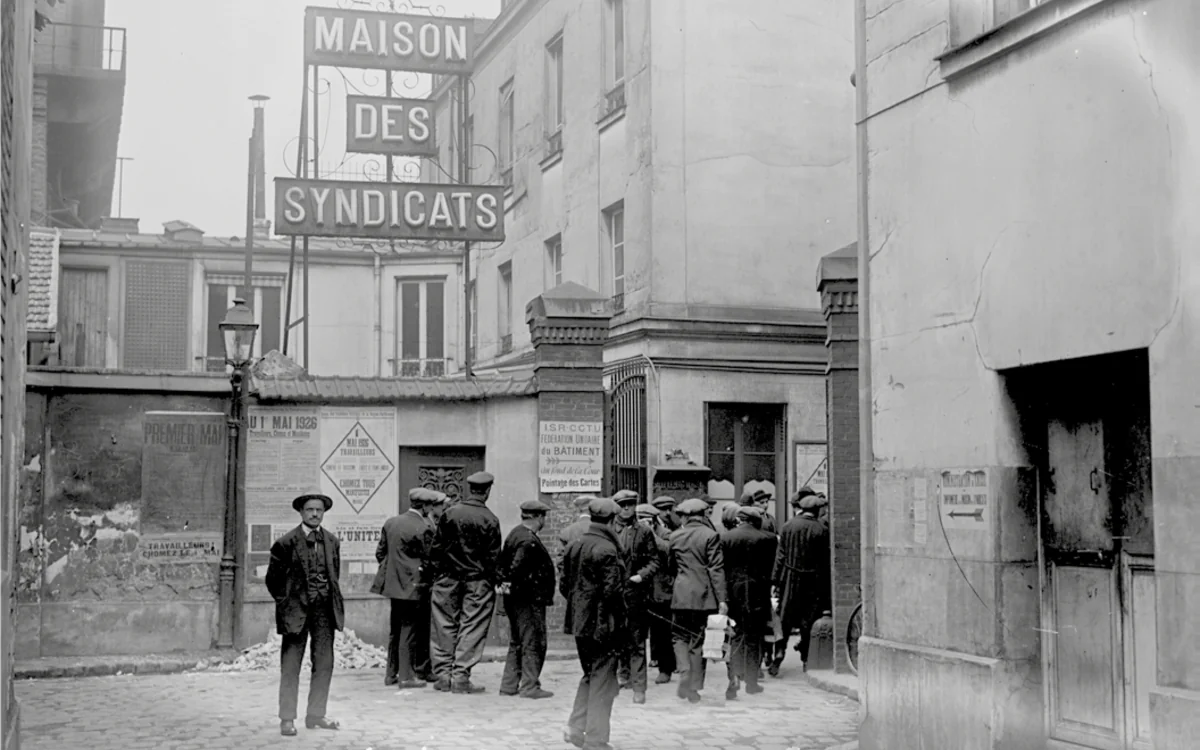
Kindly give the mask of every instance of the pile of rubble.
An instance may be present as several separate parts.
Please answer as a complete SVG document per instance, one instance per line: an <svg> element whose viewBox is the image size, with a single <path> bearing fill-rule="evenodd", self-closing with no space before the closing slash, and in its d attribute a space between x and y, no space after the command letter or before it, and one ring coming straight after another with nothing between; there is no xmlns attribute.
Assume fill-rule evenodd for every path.
<svg viewBox="0 0 1200 750"><path fill-rule="evenodd" d="M224 662L215 658L197 662L193 671L224 672L237 672L258 671L279 668L283 637L272 631L267 641L243 650L239 656L231 662ZM335 634L334 653L336 670L382 668L386 666L386 650L361 641L352 630L346 630ZM307 648L300 672L305 673L310 669L311 661Z"/></svg>

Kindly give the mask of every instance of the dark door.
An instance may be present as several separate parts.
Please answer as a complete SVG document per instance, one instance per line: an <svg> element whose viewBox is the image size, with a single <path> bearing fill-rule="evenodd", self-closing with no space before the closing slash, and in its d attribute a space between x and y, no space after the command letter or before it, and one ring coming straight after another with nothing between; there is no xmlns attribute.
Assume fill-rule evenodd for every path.
<svg viewBox="0 0 1200 750"><path fill-rule="evenodd" d="M485 469L485 449L481 447L408 447L400 446L399 452L400 513L409 509L408 493L411 488L422 487L443 492L455 500L466 497L466 478L473 473Z"/></svg>

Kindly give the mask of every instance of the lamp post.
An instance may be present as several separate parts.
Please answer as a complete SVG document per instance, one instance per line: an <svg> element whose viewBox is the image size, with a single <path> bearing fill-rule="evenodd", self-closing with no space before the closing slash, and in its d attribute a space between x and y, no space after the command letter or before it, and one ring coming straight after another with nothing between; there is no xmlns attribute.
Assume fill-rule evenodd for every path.
<svg viewBox="0 0 1200 750"><path fill-rule="evenodd" d="M252 360L254 342L258 327L252 311L239 296L219 324L224 343L226 364L232 368L230 377L232 395L228 425L229 430L225 517L223 549L219 573L220 596L217 646L221 648L233 648L235 641L235 605L238 580L242 518L244 511L244 474L246 442L244 436L246 422L247 372Z"/></svg>

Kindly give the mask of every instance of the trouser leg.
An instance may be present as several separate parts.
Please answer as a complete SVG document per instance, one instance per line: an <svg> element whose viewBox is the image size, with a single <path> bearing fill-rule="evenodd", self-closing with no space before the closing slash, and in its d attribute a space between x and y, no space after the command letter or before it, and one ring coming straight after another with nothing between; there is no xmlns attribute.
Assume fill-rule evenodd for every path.
<svg viewBox="0 0 1200 750"><path fill-rule="evenodd" d="M431 648L431 663L434 674L439 680L447 680L451 679L455 653L459 636L459 623L463 584L453 579L443 578L434 585L431 596L431 606L433 637Z"/></svg>
<svg viewBox="0 0 1200 750"><path fill-rule="evenodd" d="M430 592L428 588L422 589L414 622L413 669L419 679L425 679L432 674L430 659L431 622L432 617Z"/></svg>
<svg viewBox="0 0 1200 750"><path fill-rule="evenodd" d="M647 647L648 629L647 616L644 612L635 614L630 617L629 626L630 635L633 641L628 652L629 678L632 688L636 692L645 692L647 688Z"/></svg>
<svg viewBox="0 0 1200 750"><path fill-rule="evenodd" d="M324 602L312 608L307 616L311 639L311 660L312 666L307 708L306 719L317 719L325 717L334 663L334 647L335 629L330 602Z"/></svg>
<svg viewBox="0 0 1200 750"><path fill-rule="evenodd" d="M676 671L680 679L680 690L690 690L697 691L703 688L704 675L702 671L703 667L702 650L706 622L708 613L689 610L676 610L673 614L673 638L676 661Z"/></svg>
<svg viewBox="0 0 1200 750"><path fill-rule="evenodd" d="M454 655L454 664L451 678L459 682L469 680L472 668L481 661L491 621L494 613L495 597L495 589L489 581L473 581L463 584L465 588L459 620L458 640Z"/></svg>
<svg viewBox="0 0 1200 750"><path fill-rule="evenodd" d="M544 605L524 605L520 611L522 634L521 672L520 684L518 689L521 694L529 694L541 688L540 674L544 666L547 649L547 632Z"/></svg>
<svg viewBox="0 0 1200 750"><path fill-rule="evenodd" d="M509 643L506 661L499 689L501 693L514 694L518 692L522 676L522 654L524 642L521 630L522 623L518 615L518 608L516 604L506 598L505 603L505 609L509 624Z"/></svg>
<svg viewBox="0 0 1200 750"><path fill-rule="evenodd" d="M657 664L658 672L665 674L672 674L675 670L675 658L672 640L671 613L669 604L656 603L650 608L653 615L650 620L650 629L649 633L651 653Z"/></svg>
<svg viewBox="0 0 1200 750"><path fill-rule="evenodd" d="M581 737L586 733L590 690L590 682L592 671L592 664L595 654L595 650L590 639L576 637L577 653L582 671L572 709L568 721L569 731L574 735Z"/></svg>
<svg viewBox="0 0 1200 750"><path fill-rule="evenodd" d="M393 600L393 607L398 613L396 617L397 634L396 638L397 650L397 670L394 674L399 682L410 682L418 680L418 676L414 668L413 659L416 636L417 619L420 604L416 601L400 600Z"/></svg>
<svg viewBox="0 0 1200 750"><path fill-rule="evenodd" d="M399 670L399 643L401 635L401 612L398 599L390 599L388 647L385 674L385 685L393 684L398 681L397 674Z"/></svg>
<svg viewBox="0 0 1200 750"><path fill-rule="evenodd" d="M308 638L308 628L298 634L283 634L282 639L281 662L281 676L279 692L279 719L287 721L296 720L300 672Z"/></svg>
<svg viewBox="0 0 1200 750"><path fill-rule="evenodd" d="M607 743L610 739L612 706L620 689L617 677L617 663L621 649L620 643L603 644L593 660L589 687L586 728L586 740L588 745Z"/></svg>

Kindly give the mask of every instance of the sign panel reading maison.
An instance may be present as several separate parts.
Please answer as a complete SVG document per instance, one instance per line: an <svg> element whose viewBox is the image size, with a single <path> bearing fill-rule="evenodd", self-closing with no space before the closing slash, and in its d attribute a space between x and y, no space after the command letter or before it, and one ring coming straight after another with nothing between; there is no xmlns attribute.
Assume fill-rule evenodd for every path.
<svg viewBox="0 0 1200 750"><path fill-rule="evenodd" d="M429 73L458 74L470 72L475 46L473 19L443 18L325 7L310 7L306 9L305 30L305 60L307 64Z"/></svg>
<svg viewBox="0 0 1200 750"><path fill-rule="evenodd" d="M280 235L292 235L378 239L500 242L504 240L503 187L413 183L393 183L275 178L276 230Z"/></svg>

